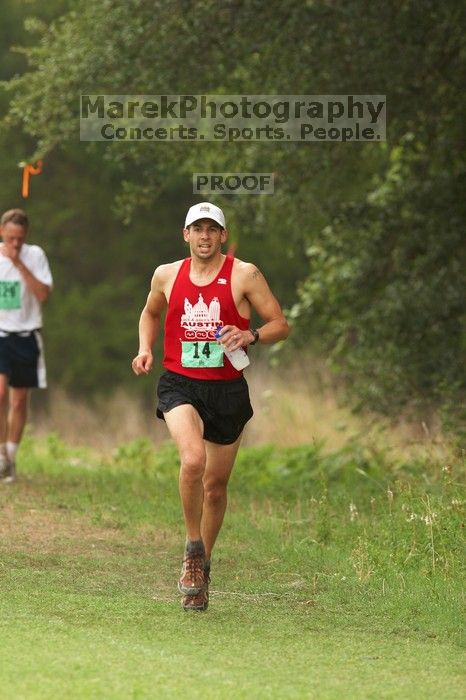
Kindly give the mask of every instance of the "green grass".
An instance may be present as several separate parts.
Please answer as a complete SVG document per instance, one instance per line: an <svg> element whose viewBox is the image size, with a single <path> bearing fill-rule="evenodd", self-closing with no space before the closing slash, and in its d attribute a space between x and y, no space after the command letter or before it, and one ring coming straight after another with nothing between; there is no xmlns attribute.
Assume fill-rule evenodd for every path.
<svg viewBox="0 0 466 700"><path fill-rule="evenodd" d="M110 459L68 448L53 435L43 444L27 438L20 451L21 477L17 484L0 489L0 559L2 660L0 666L1 700L176 698L464 698L463 596L464 510L463 466L459 460L447 469L426 459L404 464L354 443L331 455L323 455L318 445L282 450L269 447L244 449L240 454L231 483L229 510L214 557L211 605L206 613L183 613L176 588L184 537L177 494L177 460L172 446L155 449L143 439L120 447Z"/></svg>

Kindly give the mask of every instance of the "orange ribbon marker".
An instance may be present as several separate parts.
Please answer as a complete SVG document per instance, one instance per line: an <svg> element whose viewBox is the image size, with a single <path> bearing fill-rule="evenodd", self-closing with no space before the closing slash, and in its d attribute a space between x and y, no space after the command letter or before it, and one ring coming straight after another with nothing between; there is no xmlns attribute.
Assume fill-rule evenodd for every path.
<svg viewBox="0 0 466 700"><path fill-rule="evenodd" d="M22 194L23 198L27 198L29 195L29 179L31 175L39 175L42 171L43 161L38 159L36 168L33 165L26 163L22 165L23 169L22 188Z"/></svg>

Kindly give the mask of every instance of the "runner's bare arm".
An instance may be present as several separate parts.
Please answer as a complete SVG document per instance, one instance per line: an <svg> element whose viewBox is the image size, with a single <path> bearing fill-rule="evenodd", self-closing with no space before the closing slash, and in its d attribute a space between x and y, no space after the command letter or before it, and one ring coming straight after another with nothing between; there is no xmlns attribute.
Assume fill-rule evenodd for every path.
<svg viewBox="0 0 466 700"><path fill-rule="evenodd" d="M289 327L278 301L272 293L265 278L254 264L235 260L235 274L232 280L233 293L240 313L247 315L242 307L245 300L250 308L251 305L265 323L258 329L260 343L270 344L285 339L289 333ZM251 330L242 330L233 325L225 325L220 332L219 340L228 350L233 351L240 347L244 347L252 343L255 339L254 335Z"/></svg>
<svg viewBox="0 0 466 700"><path fill-rule="evenodd" d="M152 278L150 291L140 317L139 326L139 346L138 355L133 359L132 366L135 375L146 374L152 369L153 361L152 349L159 332L162 313L167 303L164 291L166 280L166 266L161 266L156 269Z"/></svg>
<svg viewBox="0 0 466 700"><path fill-rule="evenodd" d="M242 286L244 291L244 295L256 312L265 323L259 327L259 341L262 343L273 343L287 338L289 331L289 327L279 303L273 294L266 280L260 271L254 264L248 263L242 263L240 269ZM247 330L247 343L253 342L254 338L251 332Z"/></svg>
<svg viewBox="0 0 466 700"><path fill-rule="evenodd" d="M254 264L237 261L235 280L234 284L237 294L247 301L254 309L265 323L258 328L259 336L259 342L269 344L285 339L289 333L289 327L279 303L271 291L265 278ZM234 351L239 347L245 347L254 341L254 334L249 330L241 330L235 326L227 325L220 332L222 342L228 350Z"/></svg>
<svg viewBox="0 0 466 700"><path fill-rule="evenodd" d="M18 261L15 265L21 274L27 286L40 303L44 303L48 298L51 290L50 286L38 280L25 264L21 261Z"/></svg>

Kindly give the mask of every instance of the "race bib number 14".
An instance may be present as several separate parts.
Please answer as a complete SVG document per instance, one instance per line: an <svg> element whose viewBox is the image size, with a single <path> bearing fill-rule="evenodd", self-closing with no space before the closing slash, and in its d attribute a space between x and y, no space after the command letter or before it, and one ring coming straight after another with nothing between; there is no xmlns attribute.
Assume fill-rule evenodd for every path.
<svg viewBox="0 0 466 700"><path fill-rule="evenodd" d="M224 354L222 346L216 342L196 341L194 342L182 341L182 348L181 363L183 367L198 368L203 368L222 367L224 363Z"/></svg>
<svg viewBox="0 0 466 700"><path fill-rule="evenodd" d="M11 281L0 280L0 309L6 309L8 310L21 308L21 285L19 280Z"/></svg>

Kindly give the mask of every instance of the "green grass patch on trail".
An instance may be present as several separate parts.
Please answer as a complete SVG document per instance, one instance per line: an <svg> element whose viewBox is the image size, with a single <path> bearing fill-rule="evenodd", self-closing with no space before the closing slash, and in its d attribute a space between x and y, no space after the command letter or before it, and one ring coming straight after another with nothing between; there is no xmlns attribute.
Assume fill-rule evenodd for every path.
<svg viewBox="0 0 466 700"><path fill-rule="evenodd" d="M184 538L177 492L177 457L170 444L156 449L146 439L123 445L107 458L67 447L53 434L43 443L26 437L21 449L19 481L0 488L1 633L0 696L3 700L194 698L464 698L463 604L464 556L464 486L461 460L446 466L425 459L406 464L353 443L334 454L324 454L318 445L283 450L267 447L242 449L231 480L229 509L213 560L211 604L205 613L183 613L176 589Z"/></svg>

